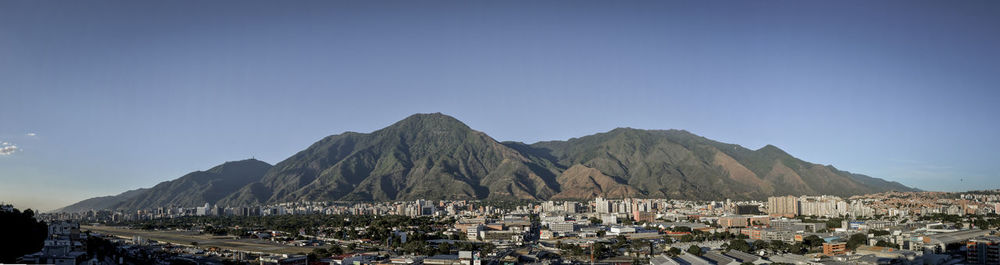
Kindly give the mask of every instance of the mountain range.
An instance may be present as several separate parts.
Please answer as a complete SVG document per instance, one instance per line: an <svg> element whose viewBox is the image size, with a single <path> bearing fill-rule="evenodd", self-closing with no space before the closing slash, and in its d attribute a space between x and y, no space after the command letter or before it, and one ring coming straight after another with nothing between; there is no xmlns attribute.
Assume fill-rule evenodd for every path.
<svg viewBox="0 0 1000 265"><path fill-rule="evenodd" d="M207 203L226 206L255 205L296 201L381 201L427 199L515 199L542 200L638 197L643 198L670 198L700 200L739 199L760 199L777 195L816 195L823 194L845 196L891 191L913 191L917 190L898 183L839 170L832 166L815 164L800 160L770 144L754 151L738 145L718 142L681 130L647 130L623 128L564 141L548 141L531 144L516 142L500 142L450 116L436 113L413 115L382 129L369 133L347 132L326 137L274 166L254 159L224 163L206 171L192 172L177 179L163 182L151 188L128 191L118 195L88 199L55 211L72 212L94 209L145 209L164 206L193 207Z"/></svg>

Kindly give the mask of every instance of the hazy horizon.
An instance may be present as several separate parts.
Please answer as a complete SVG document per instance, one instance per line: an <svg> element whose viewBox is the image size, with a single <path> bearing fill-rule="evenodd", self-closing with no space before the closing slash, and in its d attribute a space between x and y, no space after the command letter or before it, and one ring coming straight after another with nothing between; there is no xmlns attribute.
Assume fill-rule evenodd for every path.
<svg viewBox="0 0 1000 265"><path fill-rule="evenodd" d="M998 101L1000 97L1000 3L992 1L939 2L921 1L839 2L639 2L557 1L453 2L303 1L291 3L249 1L91 2L0 1L0 182L0 201L47 211L85 199L145 187L226 162L254 157L273 165L325 136L350 131L371 132L415 113L442 112L501 141L535 142L585 136L621 127L685 130L711 139L755 149L772 144L801 159L926 190L957 191L1000 188Z"/></svg>

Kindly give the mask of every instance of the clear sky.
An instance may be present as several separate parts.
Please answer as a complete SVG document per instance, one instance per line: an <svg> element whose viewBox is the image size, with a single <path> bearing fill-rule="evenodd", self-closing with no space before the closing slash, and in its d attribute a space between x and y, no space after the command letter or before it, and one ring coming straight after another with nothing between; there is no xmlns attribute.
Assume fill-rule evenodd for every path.
<svg viewBox="0 0 1000 265"><path fill-rule="evenodd" d="M927 190L957 191L1000 187L1000 1L698 1L684 2L574 1L231 1L0 1L0 199L21 208L52 209L86 198L146 187L224 162L254 157L275 164L323 137L347 131L371 132L415 113L444 112L501 141L533 142L582 136L621 127L687 130L706 137L755 149L771 143L804 160L895 181Z"/></svg>

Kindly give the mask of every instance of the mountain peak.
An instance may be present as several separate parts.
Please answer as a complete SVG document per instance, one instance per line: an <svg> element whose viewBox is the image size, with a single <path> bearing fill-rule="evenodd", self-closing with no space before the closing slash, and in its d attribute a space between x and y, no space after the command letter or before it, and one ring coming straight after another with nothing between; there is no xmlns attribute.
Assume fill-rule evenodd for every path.
<svg viewBox="0 0 1000 265"><path fill-rule="evenodd" d="M228 166L239 165L258 165L262 164L266 165L270 165L269 163L253 158L249 158L249 159L230 161L225 162L218 166L225 166L230 165Z"/></svg>
<svg viewBox="0 0 1000 265"><path fill-rule="evenodd" d="M655 130L650 130L640 129L629 127L618 127L608 132L608 134L615 135L628 135L645 134L655 132Z"/></svg>
<svg viewBox="0 0 1000 265"><path fill-rule="evenodd" d="M251 158L247 159L232 161L228 161L222 164L235 164L254 163L263 163L268 164L265 162L254 158Z"/></svg>
<svg viewBox="0 0 1000 265"><path fill-rule="evenodd" d="M432 113L419 113L413 114L403 119L402 121L413 120L417 121L434 120L443 120L448 119L458 121L454 117L444 114L440 112L436 112Z"/></svg>
<svg viewBox="0 0 1000 265"><path fill-rule="evenodd" d="M783 154L787 154L788 153L781 149L776 146L769 144L768 144L763 147L755 151L761 152L774 153Z"/></svg>
<svg viewBox="0 0 1000 265"><path fill-rule="evenodd" d="M435 113L422 113L414 114L402 120L401 120L386 128L387 129L393 128L406 130L435 129L439 130L444 129L454 129L467 130L471 128L459 120L451 116L437 112Z"/></svg>
<svg viewBox="0 0 1000 265"><path fill-rule="evenodd" d="M254 158L235 161L228 161L224 163L214 167L208 170L209 172L220 173L232 170L244 170L250 168L268 168L272 166L272 165L263 161L258 160Z"/></svg>

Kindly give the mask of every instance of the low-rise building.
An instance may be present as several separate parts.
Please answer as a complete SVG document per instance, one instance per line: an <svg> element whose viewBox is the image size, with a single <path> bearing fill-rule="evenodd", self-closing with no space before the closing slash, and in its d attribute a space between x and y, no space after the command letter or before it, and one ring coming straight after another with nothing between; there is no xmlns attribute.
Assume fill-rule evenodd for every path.
<svg viewBox="0 0 1000 265"><path fill-rule="evenodd" d="M681 264L670 257L664 254L660 254L660 255L654 257L650 259L650 265L681 265Z"/></svg>
<svg viewBox="0 0 1000 265"><path fill-rule="evenodd" d="M552 232L565 233L569 233L575 231L576 224L572 223L551 223L550 225L549 223L549 228Z"/></svg>
<svg viewBox="0 0 1000 265"><path fill-rule="evenodd" d="M831 242L829 243L823 243L823 254L829 256L833 256L846 254L846 242Z"/></svg>

